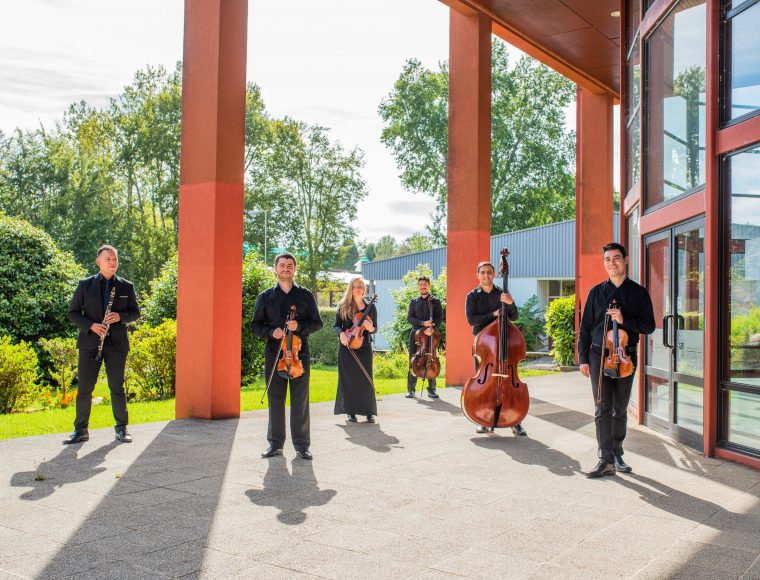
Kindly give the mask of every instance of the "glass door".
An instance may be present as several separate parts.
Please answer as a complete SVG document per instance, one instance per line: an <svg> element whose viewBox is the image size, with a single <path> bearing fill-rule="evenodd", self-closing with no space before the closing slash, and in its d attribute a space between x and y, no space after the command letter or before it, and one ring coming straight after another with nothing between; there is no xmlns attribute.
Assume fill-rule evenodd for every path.
<svg viewBox="0 0 760 580"><path fill-rule="evenodd" d="M703 446L703 416L704 304L704 222L701 218L645 238L647 286L654 305L656 328L647 338L645 354L645 415L647 425L658 430L669 432L672 437L701 450Z"/></svg>

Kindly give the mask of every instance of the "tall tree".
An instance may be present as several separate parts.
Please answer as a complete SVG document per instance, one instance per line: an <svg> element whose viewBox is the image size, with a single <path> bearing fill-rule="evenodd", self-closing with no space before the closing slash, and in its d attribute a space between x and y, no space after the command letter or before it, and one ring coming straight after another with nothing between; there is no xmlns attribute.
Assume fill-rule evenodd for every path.
<svg viewBox="0 0 760 580"><path fill-rule="evenodd" d="M526 55L511 66L505 44L495 41L492 54L492 152L491 157L492 233L502 233L572 218L574 213L574 134L565 129L564 109L575 97L572 83ZM385 124L381 139L394 155L403 185L411 191L432 196L437 201L437 208L428 230L435 244L445 243L447 189L446 176L448 141L448 66L442 62L436 72L426 69L418 60L408 60L389 96L380 104L379 113Z"/></svg>
<svg viewBox="0 0 760 580"><path fill-rule="evenodd" d="M383 235L378 241L375 246L375 254L374 259L378 260L390 258L397 255L398 244L395 238L391 235Z"/></svg>
<svg viewBox="0 0 760 580"><path fill-rule="evenodd" d="M279 227L270 237L299 256L299 269L308 286L315 291L319 275L335 262L345 237L357 234L352 224L356 216L359 201L367 195L366 185L359 172L364 164L363 153L358 148L345 152L341 145L330 140L327 129L286 119L275 125L271 153L267 163L272 182L265 192L271 205L272 220Z"/></svg>

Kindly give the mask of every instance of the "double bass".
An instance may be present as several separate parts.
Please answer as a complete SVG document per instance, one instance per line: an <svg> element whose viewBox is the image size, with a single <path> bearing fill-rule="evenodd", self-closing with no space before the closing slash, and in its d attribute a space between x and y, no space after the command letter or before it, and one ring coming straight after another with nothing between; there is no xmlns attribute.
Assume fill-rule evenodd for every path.
<svg viewBox="0 0 760 580"><path fill-rule="evenodd" d="M415 331L414 339L417 347L417 350L410 361L410 370L415 377L423 379L431 379L435 378L439 375L441 367L437 352L441 337L440 331L432 326L421 328ZM432 323L433 317L433 312L432 299L429 295L427 302L429 307L429 318ZM432 328L432 332L429 336L425 332L428 328Z"/></svg>
<svg viewBox="0 0 760 580"><path fill-rule="evenodd" d="M523 335L508 318L505 304L501 303L500 315L480 332L474 339L473 350L476 366L476 372L464 385L461 396L461 405L464 415L473 422L484 427L512 427L522 422L528 412L530 401L527 384L521 381L518 375L518 363L526 358L526 345ZM508 292L509 265L507 259L509 252L505 247L501 252L500 274L503 278L503 291Z"/></svg>

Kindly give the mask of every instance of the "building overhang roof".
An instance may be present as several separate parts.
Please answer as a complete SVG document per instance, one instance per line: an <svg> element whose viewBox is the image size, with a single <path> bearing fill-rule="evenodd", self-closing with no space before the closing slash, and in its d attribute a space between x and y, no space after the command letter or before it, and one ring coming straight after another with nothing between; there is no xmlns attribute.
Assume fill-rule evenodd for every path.
<svg viewBox="0 0 760 580"><path fill-rule="evenodd" d="M483 14L491 19L494 34L567 77L577 84L595 93L609 93L619 100L620 88L621 0L440 0L458 12Z"/></svg>

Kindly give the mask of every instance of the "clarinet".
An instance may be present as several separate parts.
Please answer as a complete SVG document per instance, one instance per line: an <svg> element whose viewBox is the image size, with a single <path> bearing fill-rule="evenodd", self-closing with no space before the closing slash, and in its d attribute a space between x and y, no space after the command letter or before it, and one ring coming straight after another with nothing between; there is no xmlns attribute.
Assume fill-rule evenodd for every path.
<svg viewBox="0 0 760 580"><path fill-rule="evenodd" d="M107 322L107 319L111 311L115 296L116 289L114 285L111 289L109 297L109 301L106 308L102 324L106 325L107 328L105 333L101 336L97 354L96 356L96 360L102 360L102 352L104 344L105 339L110 329L110 323Z"/></svg>

